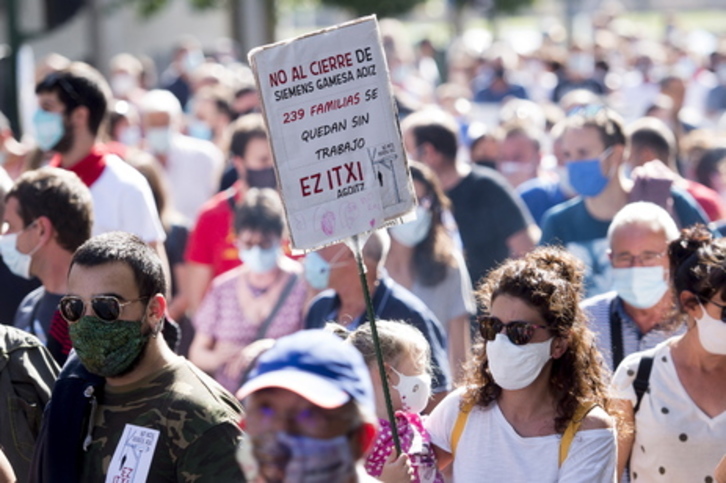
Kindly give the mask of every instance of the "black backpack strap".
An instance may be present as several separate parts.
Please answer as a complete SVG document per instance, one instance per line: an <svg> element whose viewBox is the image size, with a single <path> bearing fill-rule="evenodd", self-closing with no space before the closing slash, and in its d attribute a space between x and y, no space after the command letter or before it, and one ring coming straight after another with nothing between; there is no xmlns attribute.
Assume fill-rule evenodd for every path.
<svg viewBox="0 0 726 483"><path fill-rule="evenodd" d="M633 382L633 386L636 393L636 403L634 407L634 413L637 413L643 397L645 393L649 388L649 379L654 360L654 351L651 350L644 352L639 362L638 370L635 378Z"/></svg>
<svg viewBox="0 0 726 483"><path fill-rule="evenodd" d="M613 370L616 369L624 357L624 346L622 330L622 319L616 307L617 296L610 302L609 311L609 315L611 339L611 349L613 365Z"/></svg>

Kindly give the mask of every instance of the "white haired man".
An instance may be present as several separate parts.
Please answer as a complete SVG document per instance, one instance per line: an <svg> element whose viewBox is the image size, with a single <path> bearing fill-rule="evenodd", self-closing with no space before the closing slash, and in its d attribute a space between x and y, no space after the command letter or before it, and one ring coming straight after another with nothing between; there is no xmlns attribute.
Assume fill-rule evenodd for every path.
<svg viewBox="0 0 726 483"><path fill-rule="evenodd" d="M596 334L596 344L611 369L615 369L623 358L629 354L651 348L673 335L671 315L673 300L669 285L669 265L667 253L668 243L679 237L679 231L673 219L666 210L651 202L636 202L628 204L615 215L608 230L609 258L611 264L614 290L585 300L581 306L588 314L590 326Z"/></svg>

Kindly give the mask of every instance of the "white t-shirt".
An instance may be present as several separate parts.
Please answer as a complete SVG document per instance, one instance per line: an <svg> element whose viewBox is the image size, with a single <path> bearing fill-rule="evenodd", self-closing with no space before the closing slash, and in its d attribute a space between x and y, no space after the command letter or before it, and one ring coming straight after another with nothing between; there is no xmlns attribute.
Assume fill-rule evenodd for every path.
<svg viewBox="0 0 726 483"><path fill-rule="evenodd" d="M176 133L173 137L164 168L167 176L171 202L175 209L190 221L195 221L200 207L218 191L224 163L223 153L211 142Z"/></svg>
<svg viewBox="0 0 726 483"><path fill-rule="evenodd" d="M581 430L576 433L563 466L558 469L559 449L561 436L557 434L538 437L521 437L508 422L495 402L487 408L475 407L470 413L458 443L453 463L453 478L456 483L471 483L485 481L515 483L536 482L540 483L553 482L592 483L605 482L612 483L616 481L616 434L614 429ZM432 443L446 451L451 453L451 434L458 415L463 387L446 397L434 410L424 424L430 434Z"/></svg>
<svg viewBox="0 0 726 483"><path fill-rule="evenodd" d="M90 186L90 190L93 202L93 215L94 219L92 236L111 231L123 231L135 234L146 242L163 242L165 238L165 232L160 222L151 190L146 180L141 173L118 157L107 153L104 157L106 165L100 177Z"/></svg>
<svg viewBox="0 0 726 483"><path fill-rule="evenodd" d="M635 418L636 432L630 459L631 482L714 482L713 473L719 461L726 453L726 411L713 418L708 417L692 400L681 383L671 356L670 341L665 341L655 348L654 359L649 380L649 390L644 394ZM613 397L630 401L635 405L636 395L632 385L637 373L641 352L627 356L618 368L613 378Z"/></svg>

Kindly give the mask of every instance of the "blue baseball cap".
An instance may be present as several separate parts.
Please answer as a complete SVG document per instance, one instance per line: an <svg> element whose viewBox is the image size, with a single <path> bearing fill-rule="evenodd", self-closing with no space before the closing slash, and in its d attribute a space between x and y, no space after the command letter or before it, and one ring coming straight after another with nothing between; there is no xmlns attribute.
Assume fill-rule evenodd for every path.
<svg viewBox="0 0 726 483"><path fill-rule="evenodd" d="M327 409L338 408L353 399L375 415L375 405L369 371L360 353L351 345L346 343L337 336L325 330L316 329L300 331L277 340L273 347L261 355L255 368L251 372L247 382L240 389L237 395L241 400L259 390L267 388L280 388L288 390L318 406Z"/></svg>

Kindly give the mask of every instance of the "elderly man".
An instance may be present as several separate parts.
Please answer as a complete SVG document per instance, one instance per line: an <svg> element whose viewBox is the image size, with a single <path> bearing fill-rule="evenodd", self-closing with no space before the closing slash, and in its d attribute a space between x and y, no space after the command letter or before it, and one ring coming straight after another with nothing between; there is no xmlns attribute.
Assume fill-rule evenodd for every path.
<svg viewBox="0 0 726 483"><path fill-rule="evenodd" d="M667 245L680 235L673 219L664 209L650 202L635 202L627 205L616 214L608 230L609 257L612 267L613 291L587 299L581 305L588 315L590 326L595 333L597 346L613 371L627 354L651 348L672 335L671 327L675 325L672 316L673 299L669 286L669 261L667 253Z"/></svg>
<svg viewBox="0 0 726 483"><path fill-rule="evenodd" d="M385 230L377 230L370 235L362 250L363 261L366 268L366 279L371 296L375 315L378 319L401 320L418 328L430 344L434 374L432 389L434 396L431 405L435 405L450 389L451 379L446 350L446 338L439 321L431 311L420 299L388 276L383 268L390 248L390 238ZM311 303L306 318L306 328L322 328L327 321L335 321L352 330L368 320L358 269L353 252L345 245L341 243L309 253L304 260L306 279L316 289L332 289L321 292Z"/></svg>
<svg viewBox="0 0 726 483"><path fill-rule="evenodd" d="M172 204L176 210L190 220L196 219L200 207L216 193L222 173L224 161L222 152L210 141L184 135L180 131L182 127L182 106L171 92L163 90L151 90L143 96L140 103L140 109L147 150L154 154L163 167L168 179Z"/></svg>
<svg viewBox="0 0 726 483"><path fill-rule="evenodd" d="M159 257L138 238L127 233L113 232L90 239L75 252L68 276L68 293L58 305L68 325L76 357L70 358L54 388L50 404L46 411L33 467L36 473L30 481L104 481L203 482L240 481L242 476L235 460L235 449L241 434L238 423L242 413L237 401L210 378L182 357L175 355L159 335L164 324L166 284Z"/></svg>
<svg viewBox="0 0 726 483"><path fill-rule="evenodd" d="M376 431L374 395L368 370L362 357L352 345L347 344L331 333L321 330L308 330L279 339L271 349L261 355L255 369L237 394L244 402L247 415L245 425L247 436L240 449L240 459L248 481L278 481L348 483L376 481L365 473L362 464L364 456L373 443Z"/></svg>

